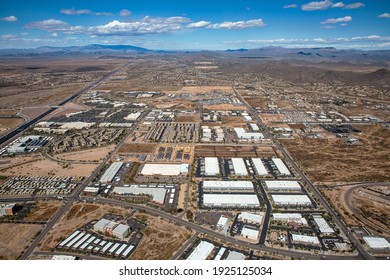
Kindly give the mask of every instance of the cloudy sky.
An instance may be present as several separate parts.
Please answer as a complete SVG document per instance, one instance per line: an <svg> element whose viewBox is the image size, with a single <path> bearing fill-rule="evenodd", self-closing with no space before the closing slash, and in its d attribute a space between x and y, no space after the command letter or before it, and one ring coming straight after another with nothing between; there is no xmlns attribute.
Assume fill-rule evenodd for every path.
<svg viewBox="0 0 390 280"><path fill-rule="evenodd" d="M187 49L191 50L208 49L212 50L216 49L251 48L274 45L288 47L327 47L369 49L390 49L390 0L339 1L325 0L316 1L298 0L225 0L221 1L207 0L169 0L165 1L149 0L50 0L0 0L0 48L29 48L43 46L65 46L95 44L122 44L139 46L154 49Z"/></svg>

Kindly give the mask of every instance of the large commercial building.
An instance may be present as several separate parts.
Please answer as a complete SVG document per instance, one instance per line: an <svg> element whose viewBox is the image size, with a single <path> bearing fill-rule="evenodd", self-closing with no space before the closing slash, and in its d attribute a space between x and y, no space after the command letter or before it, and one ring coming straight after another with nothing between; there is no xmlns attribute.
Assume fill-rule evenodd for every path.
<svg viewBox="0 0 390 280"><path fill-rule="evenodd" d="M301 243L315 245L320 245L320 243L319 239L315 236L311 236L295 234L292 234L292 242L295 243Z"/></svg>
<svg viewBox="0 0 390 280"><path fill-rule="evenodd" d="M254 167L256 171L259 176L264 176L268 175L268 172L260 158L253 158L250 160L252 160Z"/></svg>
<svg viewBox="0 0 390 280"><path fill-rule="evenodd" d="M131 186L129 187L115 187L113 191L113 193L119 194L122 195L132 195L143 194L152 196L152 201L162 205L165 201L167 190L164 188L141 187L135 187Z"/></svg>
<svg viewBox="0 0 390 280"><path fill-rule="evenodd" d="M254 229L247 226L245 226L242 228L241 235L244 237L253 240L257 240L259 236L259 231L258 229Z"/></svg>
<svg viewBox="0 0 390 280"><path fill-rule="evenodd" d="M119 171L121 168L123 164L123 162L115 162L110 165L110 166L105 172L101 178L100 181L102 183L111 183L113 179Z"/></svg>
<svg viewBox="0 0 390 280"><path fill-rule="evenodd" d="M214 157L206 157L205 160L205 175L208 176L215 176L220 174L220 170L219 165L218 158Z"/></svg>
<svg viewBox="0 0 390 280"><path fill-rule="evenodd" d="M130 231L130 227L128 225L120 224L116 226L112 232L112 235L118 238L123 240L124 239L129 236Z"/></svg>
<svg viewBox="0 0 390 280"><path fill-rule="evenodd" d="M237 135L237 138L241 140L259 140L264 139L264 135L262 133L258 132L248 132L243 128L234 128L235 131Z"/></svg>
<svg viewBox="0 0 390 280"><path fill-rule="evenodd" d="M240 176L247 176L248 174L248 172L245 165L243 158L231 158L235 175Z"/></svg>
<svg viewBox="0 0 390 280"><path fill-rule="evenodd" d="M0 204L0 216L10 216L15 214L15 210L16 206L13 202L13 204Z"/></svg>
<svg viewBox="0 0 390 280"><path fill-rule="evenodd" d="M203 190L206 191L253 191L254 187L252 181L203 181Z"/></svg>
<svg viewBox="0 0 390 280"><path fill-rule="evenodd" d="M310 206L313 204L307 195L272 195L272 199L273 199L275 205L282 206L292 205L293 206Z"/></svg>
<svg viewBox="0 0 390 280"><path fill-rule="evenodd" d="M330 234L334 233L334 231L329 225L324 218L318 215L313 215L313 217L314 221L318 228L320 232L326 234Z"/></svg>
<svg viewBox="0 0 390 280"><path fill-rule="evenodd" d="M274 180L276 181L266 181L264 182L266 186L269 191L277 191L281 190L286 191L301 191L301 187L299 183L296 181L279 181Z"/></svg>
<svg viewBox="0 0 390 280"><path fill-rule="evenodd" d="M205 241L201 241L191 254L187 257L187 260L206 260L214 248L215 247L212 243Z"/></svg>
<svg viewBox="0 0 390 280"><path fill-rule="evenodd" d="M306 219L302 217L302 214L298 213L273 213L273 218L275 221L279 221L283 222L301 224L306 225L307 223Z"/></svg>
<svg viewBox="0 0 390 280"><path fill-rule="evenodd" d="M238 220L247 223L254 224L258 224L260 225L262 221L263 217L263 215L255 214L247 212L243 212L238 215Z"/></svg>
<svg viewBox="0 0 390 280"><path fill-rule="evenodd" d="M120 239L124 239L129 235L130 231L130 227L127 225L122 224L106 219L102 218L97 222L95 223L94 228L93 226L94 231L98 232L107 233Z"/></svg>
<svg viewBox="0 0 390 280"><path fill-rule="evenodd" d="M146 175L148 176L152 175L173 176L184 175L188 174L189 170L189 164L164 164L148 163L143 166L141 173L142 175Z"/></svg>
<svg viewBox="0 0 390 280"><path fill-rule="evenodd" d="M364 240L371 249L390 249L390 244L385 238L379 237L368 236L364 236L363 238Z"/></svg>
<svg viewBox="0 0 390 280"><path fill-rule="evenodd" d="M232 207L237 208L259 208L260 204L258 198L255 194L203 194L203 205L206 207L219 207L228 208Z"/></svg>
<svg viewBox="0 0 390 280"><path fill-rule="evenodd" d="M280 174L280 175L285 176L291 176L291 174L289 170L284 163L280 158L272 158L272 160L278 170Z"/></svg>

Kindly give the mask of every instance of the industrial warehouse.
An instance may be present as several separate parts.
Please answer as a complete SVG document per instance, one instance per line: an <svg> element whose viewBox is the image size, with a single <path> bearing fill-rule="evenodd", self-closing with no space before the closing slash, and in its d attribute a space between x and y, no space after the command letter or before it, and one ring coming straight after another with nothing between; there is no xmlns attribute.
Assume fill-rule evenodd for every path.
<svg viewBox="0 0 390 280"><path fill-rule="evenodd" d="M281 191L279 190L288 191L301 191L301 187L299 183L296 181L284 181L278 180L276 181L264 181L264 182L266 186L269 191Z"/></svg>
<svg viewBox="0 0 390 280"><path fill-rule="evenodd" d="M308 207L312 206L312 202L311 201L307 195L272 195L272 198L276 206L303 206Z"/></svg>
<svg viewBox="0 0 390 280"><path fill-rule="evenodd" d="M112 183L113 180L116 175L122 167L123 166L123 162L115 162L110 165L110 166L105 172L100 179L100 183Z"/></svg>
<svg viewBox="0 0 390 280"><path fill-rule="evenodd" d="M254 186L252 181L202 181L202 183L201 184L204 192L217 191L225 192L236 191L254 191Z"/></svg>
<svg viewBox="0 0 390 280"><path fill-rule="evenodd" d="M213 207L220 208L260 208L260 203L258 198L256 194L218 194L204 193L202 199L202 206L209 208L215 208Z"/></svg>

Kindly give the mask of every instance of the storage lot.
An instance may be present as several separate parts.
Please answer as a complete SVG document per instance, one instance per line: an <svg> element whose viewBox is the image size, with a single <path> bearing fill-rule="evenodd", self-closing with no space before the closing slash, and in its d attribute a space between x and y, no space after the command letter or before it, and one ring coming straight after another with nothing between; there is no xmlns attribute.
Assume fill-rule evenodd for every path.
<svg viewBox="0 0 390 280"><path fill-rule="evenodd" d="M44 176L15 176L9 180L0 187L0 195L66 195L70 194L77 185L82 179L82 177L76 177Z"/></svg>

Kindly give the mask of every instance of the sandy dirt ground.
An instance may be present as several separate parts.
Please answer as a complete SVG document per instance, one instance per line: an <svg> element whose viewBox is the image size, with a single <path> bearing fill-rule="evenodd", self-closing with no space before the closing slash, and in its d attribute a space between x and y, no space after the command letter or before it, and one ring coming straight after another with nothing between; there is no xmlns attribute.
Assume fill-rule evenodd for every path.
<svg viewBox="0 0 390 280"><path fill-rule="evenodd" d="M75 152L64 153L60 154L56 154L55 157L61 159L65 160L78 161L93 161L97 162L103 160L115 147L115 145L110 145L104 147L86 150L79 151Z"/></svg>
<svg viewBox="0 0 390 280"><path fill-rule="evenodd" d="M34 208L32 208L30 213L25 217L24 221L48 221L55 213L60 207L64 205L65 204L61 201L55 200L52 200L48 201L39 201L35 204Z"/></svg>
<svg viewBox="0 0 390 280"><path fill-rule="evenodd" d="M233 93L233 91L232 87L228 86L185 86L180 90L179 91L181 92L190 93L190 94L207 93L214 91L222 91L230 93ZM168 93L177 93L177 91L172 91Z"/></svg>
<svg viewBox="0 0 390 280"><path fill-rule="evenodd" d="M63 116L70 113L74 113L87 110L90 109L88 106L84 106L84 105L72 102L70 102L64 105L59 108L58 108L53 112L44 118L44 120L48 120L54 117Z"/></svg>
<svg viewBox="0 0 390 280"><path fill-rule="evenodd" d="M259 115L260 119L265 123L263 124L269 125L270 123L279 122L283 122L284 118L285 120L285 115L283 114L261 114Z"/></svg>
<svg viewBox="0 0 390 280"><path fill-rule="evenodd" d="M179 209L181 209L179 208L184 209L185 205L185 200L186 194L185 196L186 190L186 186L188 185L184 184L182 184L181 183L178 197L178 201L177 208Z"/></svg>
<svg viewBox="0 0 390 280"><path fill-rule="evenodd" d="M30 118L31 119L37 117L43 113L49 110L51 108L47 106L41 106L43 107L38 106L36 107L24 107L24 108L20 110L20 114L21 114Z"/></svg>
<svg viewBox="0 0 390 280"><path fill-rule="evenodd" d="M200 122L200 115L198 114L186 115L188 114L178 114L176 117L176 122Z"/></svg>
<svg viewBox="0 0 390 280"><path fill-rule="evenodd" d="M149 154L154 153L155 150L157 146L157 144L124 144L119 148L118 152L119 154L123 153L121 154L129 153L129 154L133 153L140 154L145 154L143 153Z"/></svg>
<svg viewBox="0 0 390 280"><path fill-rule="evenodd" d="M42 250L48 250L55 247L60 242L67 236L75 230L93 220L99 219L105 214L109 213L124 216L126 217L130 215L130 210L124 208L108 205L102 205L87 203L76 203L51 230L41 243L39 249Z"/></svg>
<svg viewBox="0 0 390 280"><path fill-rule="evenodd" d="M30 162L14 167L7 168L0 171L0 175L10 176L19 175L32 175L43 176L47 175L66 176L89 176L97 166L97 164L65 164L56 162L46 159L42 159Z"/></svg>
<svg viewBox="0 0 390 280"><path fill-rule="evenodd" d="M6 134L9 130L10 131L18 126L24 122L24 119L20 118L0 118L0 135Z"/></svg>
<svg viewBox="0 0 390 280"><path fill-rule="evenodd" d="M191 237L191 231L164 220L159 217L154 217L150 215L137 213L135 217L147 223L148 225L145 230L143 239L141 241L136 250L130 257L130 259L139 260L165 260L170 259L177 250L183 245L185 241Z"/></svg>
<svg viewBox="0 0 390 280"><path fill-rule="evenodd" d="M239 106L231 104L218 104L214 105L206 105L202 107L209 110L232 110L243 111L247 110L247 107L245 106Z"/></svg>
<svg viewBox="0 0 390 280"><path fill-rule="evenodd" d="M247 123L242 116L221 116L221 118L222 126L230 128L238 127L242 127L247 128Z"/></svg>
<svg viewBox="0 0 390 280"><path fill-rule="evenodd" d="M28 246L35 236L40 232L43 227L42 225L24 224L12 224L2 223L0 226L0 259L7 259L11 260L13 259L17 259Z"/></svg>
<svg viewBox="0 0 390 280"><path fill-rule="evenodd" d="M361 139L360 143L350 145L343 139L310 139L280 140L289 151L292 156L301 166L313 181L318 183L323 182L343 182L380 181L390 181L390 162L389 158L390 136L390 130L378 125L368 125L364 126L354 126L364 132L355 136Z"/></svg>

